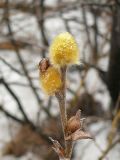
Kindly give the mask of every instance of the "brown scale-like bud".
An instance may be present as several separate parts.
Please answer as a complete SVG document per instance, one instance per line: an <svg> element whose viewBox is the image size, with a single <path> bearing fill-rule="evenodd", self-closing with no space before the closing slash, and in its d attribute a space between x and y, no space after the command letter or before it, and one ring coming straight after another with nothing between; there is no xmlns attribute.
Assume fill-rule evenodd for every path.
<svg viewBox="0 0 120 160"><path fill-rule="evenodd" d="M68 133L72 133L79 129L80 129L81 125L80 120L81 111L80 110L75 114L77 115L73 116L68 120L67 125L67 131Z"/></svg>
<svg viewBox="0 0 120 160"><path fill-rule="evenodd" d="M83 126L84 118L82 119L80 119L81 115L81 111L79 110L78 110L75 116L72 117L68 120L66 129L67 137L66 135L65 140L70 141L68 140L75 141L81 139L92 139L91 135L85 131L84 130Z"/></svg>
<svg viewBox="0 0 120 160"><path fill-rule="evenodd" d="M42 73L46 71L50 65L49 59L48 58L44 58L40 61L39 66L40 73L41 71Z"/></svg>

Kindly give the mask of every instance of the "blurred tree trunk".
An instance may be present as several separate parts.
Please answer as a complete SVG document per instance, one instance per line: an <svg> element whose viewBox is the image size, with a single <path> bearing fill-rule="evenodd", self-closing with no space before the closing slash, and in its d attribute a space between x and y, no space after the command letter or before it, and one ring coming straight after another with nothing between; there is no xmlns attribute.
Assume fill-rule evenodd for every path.
<svg viewBox="0 0 120 160"><path fill-rule="evenodd" d="M114 105L116 102L119 94L120 88L120 5L116 4L115 8L112 9L114 9L113 12L113 23L111 39L111 50L109 63L107 79L108 79L108 88L110 92L110 94Z"/></svg>

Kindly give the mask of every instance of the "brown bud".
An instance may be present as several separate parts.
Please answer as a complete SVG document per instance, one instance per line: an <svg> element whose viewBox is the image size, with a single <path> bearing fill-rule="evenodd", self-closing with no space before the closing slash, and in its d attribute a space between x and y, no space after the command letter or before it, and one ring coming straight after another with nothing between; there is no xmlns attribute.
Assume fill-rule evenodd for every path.
<svg viewBox="0 0 120 160"><path fill-rule="evenodd" d="M39 68L40 72L45 72L47 70L50 65L49 59L47 58L43 58L39 63Z"/></svg>
<svg viewBox="0 0 120 160"><path fill-rule="evenodd" d="M76 114L76 115L70 118L67 123L67 131L68 133L72 133L79 129L80 129L81 125L80 121L80 117L81 111L79 110Z"/></svg>

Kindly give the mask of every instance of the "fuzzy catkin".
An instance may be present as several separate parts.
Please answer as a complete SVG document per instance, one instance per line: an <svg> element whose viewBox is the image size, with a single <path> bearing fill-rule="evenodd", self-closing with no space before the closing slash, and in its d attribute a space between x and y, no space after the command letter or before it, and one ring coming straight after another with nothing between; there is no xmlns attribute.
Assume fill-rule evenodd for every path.
<svg viewBox="0 0 120 160"><path fill-rule="evenodd" d="M50 48L50 59L52 63L52 64L60 66L62 66L70 64L76 64L78 61L79 57L79 53L77 44L75 40L71 34L67 32L59 34L55 39L54 39L52 44Z"/></svg>
<svg viewBox="0 0 120 160"><path fill-rule="evenodd" d="M52 66L50 66L45 72L41 73L40 78L40 80L41 86L44 92L49 95L52 95L60 89L62 85L61 76L57 68L56 68Z"/></svg>

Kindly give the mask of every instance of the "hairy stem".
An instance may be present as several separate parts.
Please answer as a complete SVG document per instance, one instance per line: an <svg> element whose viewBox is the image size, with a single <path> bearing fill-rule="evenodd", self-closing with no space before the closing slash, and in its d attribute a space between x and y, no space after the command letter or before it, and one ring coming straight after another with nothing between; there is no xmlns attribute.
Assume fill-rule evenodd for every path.
<svg viewBox="0 0 120 160"><path fill-rule="evenodd" d="M60 109L60 113L62 126L64 135L64 139L65 139L65 135L66 125L67 119L66 115L65 102L65 98L62 93L62 91L58 93L56 93L56 97L57 97Z"/></svg>
<svg viewBox="0 0 120 160"><path fill-rule="evenodd" d="M65 148L65 157L66 159L64 160L70 160L72 152L72 142L70 141L66 141L65 138L68 134L66 128L67 122L67 118L66 103L66 77L67 67L65 66L63 67L61 67L61 76L63 85L62 89L58 92L56 94L57 99L58 99L60 110L61 119L64 136Z"/></svg>
<svg viewBox="0 0 120 160"><path fill-rule="evenodd" d="M62 68L61 69L61 76L63 85L61 90L60 91L56 93L56 97L58 100L59 105L60 109L60 113L62 126L64 135L64 140L65 138L66 126L67 120L66 105L66 91L65 93L66 87L66 69L68 68L64 67Z"/></svg>

